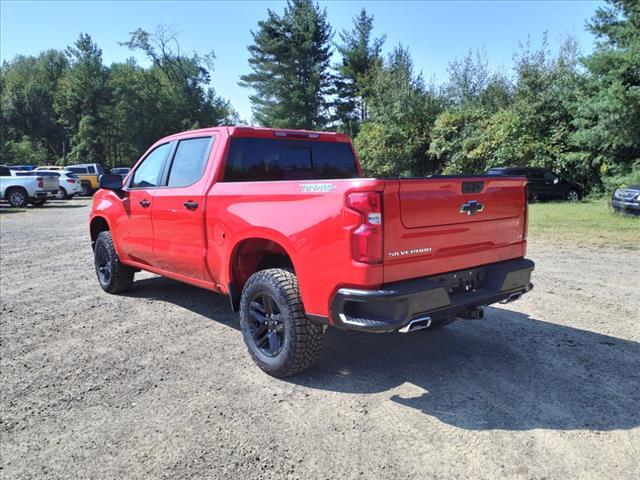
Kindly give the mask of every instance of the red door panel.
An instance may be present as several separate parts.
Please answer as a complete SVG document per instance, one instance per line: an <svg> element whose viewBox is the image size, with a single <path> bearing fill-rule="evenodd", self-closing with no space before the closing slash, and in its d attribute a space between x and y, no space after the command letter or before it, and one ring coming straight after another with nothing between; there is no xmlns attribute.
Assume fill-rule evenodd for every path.
<svg viewBox="0 0 640 480"><path fill-rule="evenodd" d="M154 239L155 237L154 250L159 267L166 270L193 278L211 281L205 274L204 265L206 252L204 234L204 208L202 192L189 193L190 188L166 189L156 191L153 209Z"/></svg>
<svg viewBox="0 0 640 480"><path fill-rule="evenodd" d="M156 265L153 248L154 236L151 215L155 190L131 190L124 193L123 205L126 216L118 222L118 227L117 237L119 241L120 250L129 260L154 266Z"/></svg>

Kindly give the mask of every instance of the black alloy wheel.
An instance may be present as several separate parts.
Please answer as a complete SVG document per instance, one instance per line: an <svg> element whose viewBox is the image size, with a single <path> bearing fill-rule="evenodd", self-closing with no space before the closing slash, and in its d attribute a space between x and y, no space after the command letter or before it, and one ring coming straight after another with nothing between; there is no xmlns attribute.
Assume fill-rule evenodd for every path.
<svg viewBox="0 0 640 480"><path fill-rule="evenodd" d="M96 270L98 275L99 281L102 286L109 285L111 281L113 275L112 264L109 252L105 244L100 244L96 246L95 258L95 262Z"/></svg>
<svg viewBox="0 0 640 480"><path fill-rule="evenodd" d="M256 347L265 355L269 357L274 357L278 355L282 349L285 339L286 328L283 320L281 311L275 299L268 292L258 292L251 300L249 312L249 324L253 341Z"/></svg>

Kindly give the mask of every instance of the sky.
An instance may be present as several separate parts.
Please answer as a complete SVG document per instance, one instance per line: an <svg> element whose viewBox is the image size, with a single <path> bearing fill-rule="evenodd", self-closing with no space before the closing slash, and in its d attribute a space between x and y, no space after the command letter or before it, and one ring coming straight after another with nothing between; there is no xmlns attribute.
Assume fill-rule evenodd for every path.
<svg viewBox="0 0 640 480"><path fill-rule="evenodd" d="M143 65L147 63L140 54L120 45L138 27L152 31L159 25L170 26L178 33L181 51L204 54L212 50L217 54L212 84L218 94L229 100L243 119L251 119L249 89L238 86L239 76L249 72L247 47L252 41L250 30L256 30L258 21L265 18L268 8L281 13L286 2L274 1L66 1L1 1L0 5L0 60L9 60L18 54L33 55L50 48L63 49L75 41L80 32L89 33L102 50L104 62L108 64L134 57ZM364 7L374 18L374 36L386 35L385 54L400 43L409 48L417 71L421 71L425 79L439 84L447 80L447 65L452 59L464 57L470 49L484 51L491 69L511 73L513 54L530 39L532 47L538 48L546 31L551 50L556 53L559 43L568 35L575 37L583 53L588 54L594 46L594 37L585 30L585 25L602 1L394 1L384 0L364 1L319 1L327 9L329 21L336 33L351 27L353 17Z"/></svg>

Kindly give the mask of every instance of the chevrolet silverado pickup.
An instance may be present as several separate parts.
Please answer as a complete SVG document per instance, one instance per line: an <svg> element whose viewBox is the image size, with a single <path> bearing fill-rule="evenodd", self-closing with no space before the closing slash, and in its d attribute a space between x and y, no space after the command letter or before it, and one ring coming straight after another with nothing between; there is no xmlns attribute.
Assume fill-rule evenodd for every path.
<svg viewBox="0 0 640 480"><path fill-rule="evenodd" d="M526 178L502 176L445 176L399 179L365 179L348 135L337 133L242 127L222 127L190 131L160 139L146 152L123 181L120 175L103 174L90 216L90 233L98 282L104 291L115 294L131 287L135 272L145 270L229 296L232 310L239 311L241 331L249 353L256 364L269 374L280 378L310 368L319 355L327 326L370 332L407 332L444 326L456 319L482 319L484 305L515 300L532 288L530 278L535 263L525 258L527 226Z"/></svg>
<svg viewBox="0 0 640 480"><path fill-rule="evenodd" d="M44 175L29 176L22 176L17 172L12 170L5 166L0 166L0 197L7 201L12 207L19 208L25 207L29 204L39 207L45 204L48 198L54 198L58 192L59 186L58 178Z"/></svg>

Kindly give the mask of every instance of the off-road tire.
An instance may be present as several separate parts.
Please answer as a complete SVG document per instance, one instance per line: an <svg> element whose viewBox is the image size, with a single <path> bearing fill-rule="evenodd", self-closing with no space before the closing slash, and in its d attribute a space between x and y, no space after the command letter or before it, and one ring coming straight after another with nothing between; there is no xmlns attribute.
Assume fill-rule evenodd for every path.
<svg viewBox="0 0 640 480"><path fill-rule="evenodd" d="M27 206L29 202L28 192L22 187L13 187L8 189L5 195L6 199L12 207L17 208L23 208Z"/></svg>
<svg viewBox="0 0 640 480"><path fill-rule="evenodd" d="M282 378L295 374L307 369L313 365L320 354L322 348L325 327L308 319L305 314L302 302L297 279L293 272L285 269L273 268L260 271L252 275L244 286L240 303L240 323L245 343L254 362L264 371L273 377ZM279 311L279 317L284 325L284 338L281 349L277 355L271 356L264 354L256 344L251 329L250 307L252 299L261 293L267 293L275 302Z"/></svg>
<svg viewBox="0 0 640 480"><path fill-rule="evenodd" d="M96 272L100 286L106 293L116 294L124 291L130 288L134 279L134 270L120 262L114 247L110 231L102 231L97 238L94 247L94 261ZM109 272L108 279L100 270L104 254L106 254L106 259L108 264Z"/></svg>

